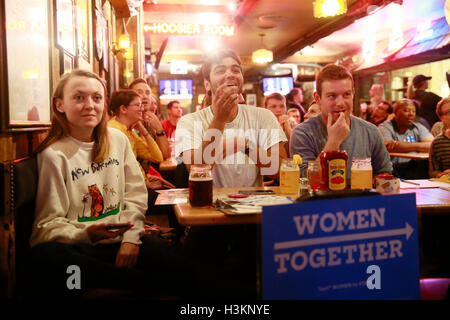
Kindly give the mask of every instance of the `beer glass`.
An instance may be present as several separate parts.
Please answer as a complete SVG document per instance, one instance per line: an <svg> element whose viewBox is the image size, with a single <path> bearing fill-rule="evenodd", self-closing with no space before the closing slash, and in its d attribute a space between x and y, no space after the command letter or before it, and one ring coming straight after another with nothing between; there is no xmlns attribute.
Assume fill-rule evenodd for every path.
<svg viewBox="0 0 450 320"><path fill-rule="evenodd" d="M371 158L352 158L351 177L351 189L371 189L373 184L372 177L372 173Z"/></svg>
<svg viewBox="0 0 450 320"><path fill-rule="evenodd" d="M191 206L195 207L208 206L212 205L213 191L213 181L212 177L211 166L205 164L203 165L192 165L190 170L189 181L189 199Z"/></svg>
<svg viewBox="0 0 450 320"><path fill-rule="evenodd" d="M286 194L286 193L291 194L289 193L298 194L298 186L299 182L300 174L299 166L295 163L294 163L292 157L287 159L282 159L280 170L280 189L281 193Z"/></svg>

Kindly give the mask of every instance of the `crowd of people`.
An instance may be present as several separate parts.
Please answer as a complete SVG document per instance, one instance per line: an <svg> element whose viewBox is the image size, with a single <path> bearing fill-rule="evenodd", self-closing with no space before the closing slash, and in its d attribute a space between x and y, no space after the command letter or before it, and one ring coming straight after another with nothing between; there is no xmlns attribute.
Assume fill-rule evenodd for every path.
<svg viewBox="0 0 450 320"><path fill-rule="evenodd" d="M386 99L384 86L380 84L373 84L369 90L370 104L361 104L361 113L360 118L376 126L382 138L387 151L393 153L418 152L430 153L429 161L392 157L390 161L393 167L391 171L395 176L405 179L421 179L438 177L450 173L448 163L444 164L444 160L450 158L450 151L445 137L448 133L448 121L442 107L446 100L431 92L426 91L430 77L422 75L416 75L407 91L407 97L393 102ZM272 93L264 98L264 107L270 110L276 117L288 140L285 146L289 155L300 154L304 160L309 161L318 157L328 139L326 131L328 115L323 113L323 104L319 93L322 89L318 88L313 99L306 110L302 107L303 95L300 88L294 88L285 98L279 93ZM349 136L345 136L345 145L340 145L339 150L345 150L355 157L362 157L365 144L357 144ZM348 115L358 121L354 115L353 103L343 101L341 110L346 111L348 105ZM440 135L444 136L436 141L441 141L439 145L439 157L436 156L436 145L431 142ZM324 127L321 127L321 122L317 119L312 122L303 123L321 113ZM352 146L358 145L357 155L353 155ZM317 140L322 141L316 146L306 143ZM377 133L369 140L378 141L375 137ZM363 155L370 158L370 152ZM351 97L353 102L354 89ZM374 173L380 172L375 168ZM337 107L341 103L334 103ZM294 129L300 124L299 129ZM316 126L312 127L315 121Z"/></svg>
<svg viewBox="0 0 450 320"><path fill-rule="evenodd" d="M412 96L392 103L385 99L383 86L376 84L370 89L371 101L360 118L353 114L355 86L352 74L342 66L326 65L317 75L313 101L305 109L301 88L295 88L286 97L277 92L265 97L263 109L241 104L244 81L240 57L232 50L223 50L205 60L202 70L207 99L202 110L184 115L179 101L171 101L167 106L168 120L162 121L158 116L159 108L145 79L135 79L128 88L112 92L109 101L104 81L91 72L75 70L61 78L53 94L53 115L51 131L37 150L39 183L33 232L31 237L32 257L37 268L33 278L37 288L45 288L59 294L68 292L65 281L67 264L79 266L85 273L83 288L112 286L137 290L164 290L183 295L186 289L213 295L222 292L223 287L238 286L254 272L255 256L248 254L255 245L257 231L254 225L191 228L184 243L171 243L149 236L145 225L146 217L158 209L154 204L158 189L176 187L164 178L154 165L174 156L180 158L189 171L190 164L206 163L212 166L213 183L215 187L240 187L263 186L265 178L278 179L280 160L298 153L305 162L316 160L322 151L344 150L348 153L347 176L349 180L352 158L370 158L374 174L392 173L402 178L429 178L450 174L450 98L437 99L426 91L428 78L422 75L414 77ZM430 162L417 163L389 156L389 152L407 152L412 151L430 152ZM236 267L247 269L237 280L230 277ZM435 132L435 137L416 117L421 116ZM244 263L236 265L236 258Z"/></svg>

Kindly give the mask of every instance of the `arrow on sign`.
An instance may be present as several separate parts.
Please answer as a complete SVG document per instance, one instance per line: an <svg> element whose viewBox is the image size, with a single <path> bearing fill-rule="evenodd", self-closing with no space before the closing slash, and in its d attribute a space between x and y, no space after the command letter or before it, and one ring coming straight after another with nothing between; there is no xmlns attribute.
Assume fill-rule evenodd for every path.
<svg viewBox="0 0 450 320"><path fill-rule="evenodd" d="M405 234L407 241L411 235L415 230L406 222L405 228L395 229L383 231L379 231L347 235L326 237L291 241L275 243L273 248L276 250L315 245L320 244L329 243L333 243L350 241L386 237L395 236Z"/></svg>

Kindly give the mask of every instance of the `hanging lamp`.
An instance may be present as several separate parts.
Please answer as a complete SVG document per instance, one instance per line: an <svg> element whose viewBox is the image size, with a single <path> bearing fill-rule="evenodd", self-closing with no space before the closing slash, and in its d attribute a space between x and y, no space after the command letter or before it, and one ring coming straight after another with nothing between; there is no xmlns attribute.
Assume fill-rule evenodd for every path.
<svg viewBox="0 0 450 320"><path fill-rule="evenodd" d="M264 48L263 39L263 37L266 35L264 34L259 34L260 37L261 35L261 40L262 46L263 48L257 50L252 53L252 61L255 63L263 64L266 63L273 61L273 52Z"/></svg>

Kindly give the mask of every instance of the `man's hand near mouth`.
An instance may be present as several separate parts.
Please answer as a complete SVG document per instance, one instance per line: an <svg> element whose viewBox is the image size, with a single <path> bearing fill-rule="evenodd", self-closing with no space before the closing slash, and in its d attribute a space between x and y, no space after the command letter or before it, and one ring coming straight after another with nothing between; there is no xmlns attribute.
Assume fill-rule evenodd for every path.
<svg viewBox="0 0 450 320"><path fill-rule="evenodd" d="M343 141L347 138L350 132L350 127L347 122L346 117L344 112L340 112L340 114L338 118L334 124L332 124L332 119L331 114L328 115L327 126L328 140L323 149L325 151L334 150L338 150Z"/></svg>

